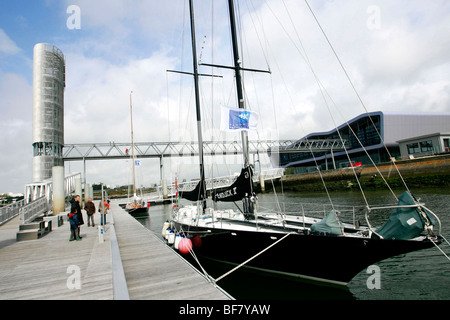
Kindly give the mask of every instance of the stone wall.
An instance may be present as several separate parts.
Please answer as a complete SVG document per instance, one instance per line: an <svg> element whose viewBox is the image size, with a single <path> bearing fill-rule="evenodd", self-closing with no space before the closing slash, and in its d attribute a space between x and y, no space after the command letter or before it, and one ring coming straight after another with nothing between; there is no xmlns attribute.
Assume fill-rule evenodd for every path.
<svg viewBox="0 0 450 320"><path fill-rule="evenodd" d="M298 191L308 191L323 190L321 179L325 180L328 190L350 190L358 187L355 176L356 174L364 188L369 188L376 189L385 184L381 175L386 179L392 188L403 188L403 179L409 187L450 187L450 155L437 155L439 156L426 157L414 159L397 161L396 164L388 163L377 165L379 172L372 164L354 168L345 168L333 170L323 171L321 177L318 172L284 176L282 180L285 190Z"/></svg>

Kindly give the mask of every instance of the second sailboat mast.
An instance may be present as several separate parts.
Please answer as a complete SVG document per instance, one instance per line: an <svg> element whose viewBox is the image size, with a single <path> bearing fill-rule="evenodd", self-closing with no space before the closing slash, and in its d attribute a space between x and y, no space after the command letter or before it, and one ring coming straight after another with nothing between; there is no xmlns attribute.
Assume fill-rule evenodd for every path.
<svg viewBox="0 0 450 320"><path fill-rule="evenodd" d="M236 84L237 96L238 100L239 108L245 109L242 81L241 70L241 61L240 61L238 44L236 24L234 5L233 0L228 0L229 6L229 11L231 31L232 42L233 48L234 64ZM243 130L241 134L243 148L244 162L244 167L248 167L249 165L248 135L247 131Z"/></svg>
<svg viewBox="0 0 450 320"><path fill-rule="evenodd" d="M136 201L137 194L136 190L136 186L135 169L135 160L134 141L133 123L132 110L132 94L133 92L131 90L130 97L130 107L131 127L131 137L132 147L131 145L132 152L132 156L133 180L133 197L135 203Z"/></svg>
<svg viewBox="0 0 450 320"><path fill-rule="evenodd" d="M204 167L203 144L202 132L201 115L200 105L199 84L199 78L197 56L195 30L194 15L193 0L189 0L190 8L191 35L192 43L193 67L194 84L196 105L197 127L199 148L199 155L200 177L200 199L202 199L203 205L203 211L206 207L206 193L205 172Z"/></svg>

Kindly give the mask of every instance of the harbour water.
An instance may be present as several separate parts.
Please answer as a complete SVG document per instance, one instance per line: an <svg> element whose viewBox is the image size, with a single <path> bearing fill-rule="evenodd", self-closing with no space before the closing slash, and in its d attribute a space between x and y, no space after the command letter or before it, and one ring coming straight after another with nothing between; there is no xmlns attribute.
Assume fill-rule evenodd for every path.
<svg viewBox="0 0 450 320"><path fill-rule="evenodd" d="M339 288L301 281L290 281L280 278L265 276L263 282L253 271L249 271L242 268L221 280L218 284L237 299L259 300L263 299L280 300L319 300L323 299L334 300L450 300L450 262L438 249L433 248L401 255L376 263L377 272L370 270L363 270L344 288ZM290 192L277 197L272 193L258 195L260 210L281 207L288 212L299 211L299 202L318 204L329 203L328 197L324 194L312 193L294 193ZM448 207L450 200L450 191L442 189L424 189L422 190L411 190L416 197L426 204L428 208L438 215L442 224L442 233L446 239L450 240L450 211ZM149 217L138 218L142 224L160 236L163 223L169 218L172 209L171 205L150 207ZM336 205L364 205L365 203L359 192L343 192L341 193L332 193L331 197ZM371 191L365 194L368 202L372 206L392 202L386 192ZM203 266L210 275L222 275L233 267L213 264ZM381 225L389 213L384 214L384 216L373 214L371 221L373 226ZM292 259L293 263L301 263L301 247L298 251L293 253L285 259ZM444 243L440 246L449 256L450 246ZM375 275L379 276L376 283L372 280ZM352 220L352 213L346 219ZM397 195L402 194L400 190Z"/></svg>

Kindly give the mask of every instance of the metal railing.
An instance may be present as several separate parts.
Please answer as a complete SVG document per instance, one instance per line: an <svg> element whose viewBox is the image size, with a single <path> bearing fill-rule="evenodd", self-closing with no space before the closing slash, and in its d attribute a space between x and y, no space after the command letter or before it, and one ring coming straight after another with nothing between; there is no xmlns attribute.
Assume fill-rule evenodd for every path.
<svg viewBox="0 0 450 320"><path fill-rule="evenodd" d="M238 178L239 174L237 172L235 175L218 177L214 178L206 179L206 189L210 190L227 187L231 185ZM275 169L271 169L261 172L264 180L269 180L283 177L284 172L284 168L277 168ZM192 180L194 181L182 182L178 182L178 191L192 191L196 186L199 182L199 180ZM168 195L175 195L176 191L175 184L167 185L167 191ZM253 175L253 182L259 182L260 178L260 175ZM158 186L157 189L158 194L163 194L162 186Z"/></svg>
<svg viewBox="0 0 450 320"><path fill-rule="evenodd" d="M131 154L130 143L121 143L112 142L108 143L64 144L63 157L65 161L78 161L91 160L114 159L129 159ZM138 142L134 144L137 157L142 158L183 157L198 156L199 149L198 142L192 141L190 142ZM242 153L242 146L240 141L203 141L203 153L206 155L234 155ZM256 141L249 141L249 154L265 153L271 148L286 148L290 145L294 144L295 140L260 140Z"/></svg>
<svg viewBox="0 0 450 320"><path fill-rule="evenodd" d="M48 212L50 208L49 209L48 201L46 196L44 196L40 198L25 205L20 208L20 211L21 223L26 223L30 222L37 217L42 214Z"/></svg>
<svg viewBox="0 0 450 320"><path fill-rule="evenodd" d="M25 201L30 202L34 201L44 196L49 200L49 207L52 203L53 193L52 195L53 189L53 181L51 178L40 182L36 182L25 185ZM64 191L66 196L74 193L76 189L76 180L79 179L81 180L81 173L70 173L65 176L64 181Z"/></svg>
<svg viewBox="0 0 450 320"><path fill-rule="evenodd" d="M16 202L0 208L0 225L1 225L12 219L18 215L20 211L20 208L24 206L25 202L25 200L21 200Z"/></svg>

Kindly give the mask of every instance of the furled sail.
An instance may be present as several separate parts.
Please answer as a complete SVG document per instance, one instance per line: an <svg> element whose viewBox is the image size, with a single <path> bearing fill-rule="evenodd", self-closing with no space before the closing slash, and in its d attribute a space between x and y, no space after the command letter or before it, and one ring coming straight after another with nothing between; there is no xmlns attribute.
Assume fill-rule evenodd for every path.
<svg viewBox="0 0 450 320"><path fill-rule="evenodd" d="M189 191L180 191L179 193L182 198L192 201L204 200L204 195L205 197L203 190L205 190L206 185L204 180L200 181L199 182L194 189L195 190ZM204 186L202 189L202 181Z"/></svg>
<svg viewBox="0 0 450 320"><path fill-rule="evenodd" d="M240 175L232 185L226 189L221 191L215 191L213 194L213 200L216 201L230 202L235 201L239 201L246 197L250 197L253 193L253 179L252 181L253 172L250 166L242 169Z"/></svg>
<svg viewBox="0 0 450 320"><path fill-rule="evenodd" d="M436 223L430 213L425 209L423 210L417 207L401 207L395 209L384 226L376 230L376 233L380 235L385 239L390 239L407 240L412 239L420 235L424 231L426 226L431 226ZM410 192L406 191L399 197L398 206L412 206L416 204L416 201Z"/></svg>
<svg viewBox="0 0 450 320"><path fill-rule="evenodd" d="M343 234L341 226L335 210L331 210L327 216L322 220L321 221L311 225L311 231L313 232L330 234L331 235L341 235Z"/></svg>

